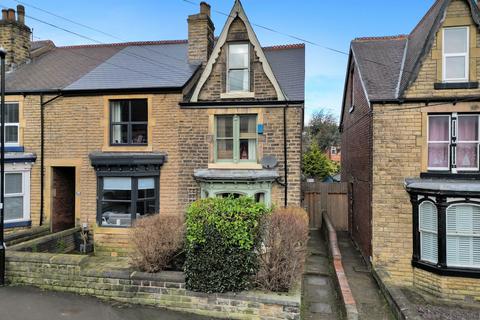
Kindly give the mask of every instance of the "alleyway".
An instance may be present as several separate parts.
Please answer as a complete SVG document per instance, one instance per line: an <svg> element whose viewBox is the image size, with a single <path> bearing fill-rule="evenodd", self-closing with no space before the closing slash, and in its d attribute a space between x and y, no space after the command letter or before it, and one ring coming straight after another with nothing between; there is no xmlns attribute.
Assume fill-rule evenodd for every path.
<svg viewBox="0 0 480 320"><path fill-rule="evenodd" d="M310 238L308 246L310 255L307 260L306 273L303 280L304 296L304 320L320 319L331 320L342 319L341 308L341 302L337 293L333 276L333 270L328 255L327 247L325 242L321 237L319 231L311 231Z"/></svg>
<svg viewBox="0 0 480 320"><path fill-rule="evenodd" d="M46 291L42 291L38 289L29 287L4 287L0 289L0 320L61 320L65 319L72 320L170 320L182 320L207 319L209 318L199 316L152 308L120 304L105 303L95 298L71 294Z"/></svg>
<svg viewBox="0 0 480 320"><path fill-rule="evenodd" d="M386 320L395 319L390 310L388 305L376 283L368 269L360 253L353 244L347 233L338 232L337 236L342 257L342 261L352 293L356 301L360 319L371 320Z"/></svg>

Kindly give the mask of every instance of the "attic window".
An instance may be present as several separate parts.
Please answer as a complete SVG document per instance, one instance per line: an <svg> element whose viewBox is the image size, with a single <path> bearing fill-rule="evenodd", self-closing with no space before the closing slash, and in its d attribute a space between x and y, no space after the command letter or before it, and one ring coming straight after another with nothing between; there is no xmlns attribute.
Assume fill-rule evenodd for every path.
<svg viewBox="0 0 480 320"><path fill-rule="evenodd" d="M249 43L243 43L239 44L237 43L235 44L230 44L228 48L228 59L227 92L248 92L250 89L249 68L250 64L249 53Z"/></svg>
<svg viewBox="0 0 480 320"><path fill-rule="evenodd" d="M454 27L452 28L445 28L443 31L443 82L467 82L469 77L469 27Z"/></svg>

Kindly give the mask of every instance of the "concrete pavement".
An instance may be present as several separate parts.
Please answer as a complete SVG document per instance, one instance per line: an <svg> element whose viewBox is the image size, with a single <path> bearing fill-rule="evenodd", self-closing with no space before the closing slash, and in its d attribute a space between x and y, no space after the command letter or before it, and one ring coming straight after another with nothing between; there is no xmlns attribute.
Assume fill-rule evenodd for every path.
<svg viewBox="0 0 480 320"><path fill-rule="evenodd" d="M72 294L47 291L43 291L36 288L26 287L0 287L0 320L91 320L176 320L211 319L195 315L185 314L166 310L133 305L129 305L104 302L92 297L82 296Z"/></svg>

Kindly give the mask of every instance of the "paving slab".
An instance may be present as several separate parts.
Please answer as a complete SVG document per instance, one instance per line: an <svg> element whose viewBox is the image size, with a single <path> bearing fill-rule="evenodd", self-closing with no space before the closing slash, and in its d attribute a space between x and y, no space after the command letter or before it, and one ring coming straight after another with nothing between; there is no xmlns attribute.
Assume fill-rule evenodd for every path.
<svg viewBox="0 0 480 320"><path fill-rule="evenodd" d="M309 255L307 259L303 283L303 319L308 320L315 320L319 319L326 320L332 320L343 319L342 313L341 302L335 286L332 264L328 256L326 242L320 236L320 232L315 230L311 232L308 245Z"/></svg>

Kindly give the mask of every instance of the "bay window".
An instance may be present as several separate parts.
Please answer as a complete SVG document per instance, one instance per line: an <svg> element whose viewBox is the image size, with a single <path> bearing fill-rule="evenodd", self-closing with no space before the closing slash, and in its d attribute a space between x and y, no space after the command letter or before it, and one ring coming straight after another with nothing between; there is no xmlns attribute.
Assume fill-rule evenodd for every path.
<svg viewBox="0 0 480 320"><path fill-rule="evenodd" d="M469 74L469 27L454 27L452 28L443 28L443 82L468 82Z"/></svg>
<svg viewBox="0 0 480 320"><path fill-rule="evenodd" d="M101 177L99 183L100 188L99 193L101 199L99 203L99 225L104 226L130 227L134 221L136 219L153 214L158 213L158 177L132 177L123 176L119 177Z"/></svg>
<svg viewBox="0 0 480 320"><path fill-rule="evenodd" d="M460 172L479 171L479 145L480 141L479 124L479 114L460 114L454 113L450 115L430 115L428 123L428 169L431 171L448 171L454 173Z"/></svg>
<svg viewBox="0 0 480 320"><path fill-rule="evenodd" d="M257 158L257 115L224 115L215 117L215 156L216 162L231 162L235 163L244 162L256 162Z"/></svg>
<svg viewBox="0 0 480 320"><path fill-rule="evenodd" d="M228 46L228 59L227 63L228 67L227 74L227 92L248 92L250 89L250 68L249 45L248 43L235 43Z"/></svg>
<svg viewBox="0 0 480 320"><path fill-rule="evenodd" d="M420 251L421 259L433 263L437 263L438 255L437 215L437 208L432 202L428 201L423 201L419 206L419 219L420 245Z"/></svg>
<svg viewBox="0 0 480 320"><path fill-rule="evenodd" d="M25 221L30 221L30 206L29 189L30 171L13 171L5 173L5 189L4 193L5 199L5 224Z"/></svg>

